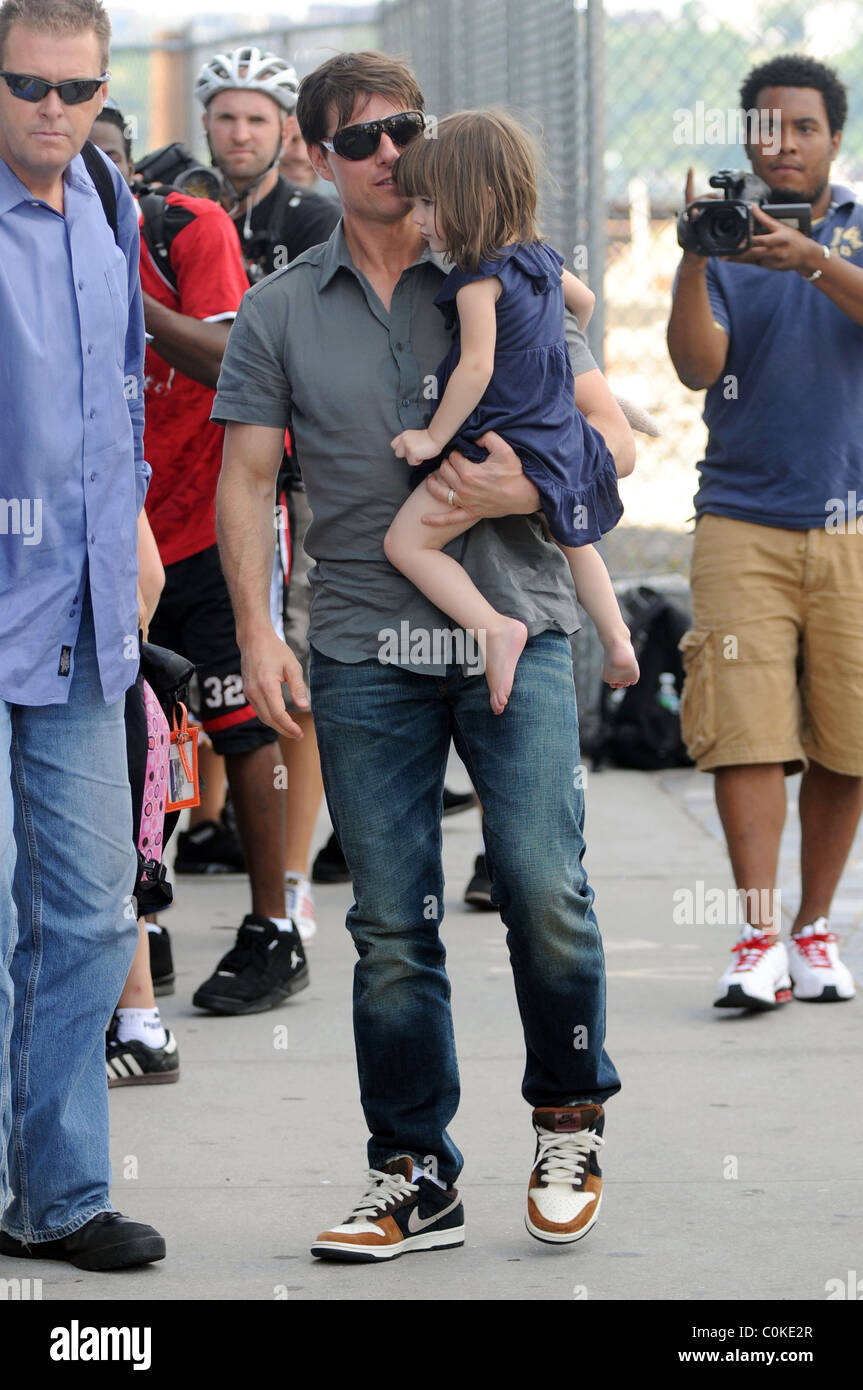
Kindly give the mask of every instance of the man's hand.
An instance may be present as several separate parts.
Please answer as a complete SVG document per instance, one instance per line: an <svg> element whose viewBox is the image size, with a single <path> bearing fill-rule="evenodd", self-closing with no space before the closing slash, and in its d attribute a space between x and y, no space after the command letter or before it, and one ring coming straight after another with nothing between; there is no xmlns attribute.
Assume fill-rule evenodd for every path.
<svg viewBox="0 0 863 1390"><path fill-rule="evenodd" d="M426 514L421 518L424 525L473 524L477 519L532 513L540 507L539 493L523 472L519 459L509 445L495 432L489 431L477 440L478 444L488 450L488 456L482 463L475 463L454 450L426 480L426 486L437 501L448 503L451 488L454 502L445 514Z"/></svg>
<svg viewBox="0 0 863 1390"><path fill-rule="evenodd" d="M243 685L246 696L260 719L283 735L296 740L303 738L302 729L292 720L285 707L281 686L283 682L288 684L294 704L300 709L309 710L309 702L302 676L301 666L292 652L272 631L241 644Z"/></svg>
<svg viewBox="0 0 863 1390"><path fill-rule="evenodd" d="M821 245L786 223L772 218L757 205L753 205L753 215L770 231L753 236L751 248L744 253L721 258L733 263L758 264L764 268L782 271L796 270L809 273L814 270L823 259L823 250Z"/></svg>
<svg viewBox="0 0 863 1390"><path fill-rule="evenodd" d="M416 466L424 461L436 457L441 451L442 446L438 445L427 430L405 430L389 441L397 458L404 458L412 466Z"/></svg>

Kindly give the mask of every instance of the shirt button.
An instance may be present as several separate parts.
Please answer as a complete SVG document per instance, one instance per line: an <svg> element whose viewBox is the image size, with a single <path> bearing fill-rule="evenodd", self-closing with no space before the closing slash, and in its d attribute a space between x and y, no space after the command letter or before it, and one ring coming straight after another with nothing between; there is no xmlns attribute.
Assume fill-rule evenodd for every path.
<svg viewBox="0 0 863 1390"><path fill-rule="evenodd" d="M90 481L93 482L96 480L96 472L91 472L90 477Z"/></svg>
<svg viewBox="0 0 863 1390"><path fill-rule="evenodd" d="M79 279L77 283L77 287L79 291L83 290L84 286L83 280Z"/></svg>
<svg viewBox="0 0 863 1390"><path fill-rule="evenodd" d="M406 407L410 406L411 402L410 398L404 398L401 402L402 407Z"/></svg>
<svg viewBox="0 0 863 1390"><path fill-rule="evenodd" d="M79 601L79 596L77 595L72 599L73 605L77 605Z"/></svg>
<svg viewBox="0 0 863 1390"><path fill-rule="evenodd" d="M90 543L93 544L95 543L95 534L91 532L90 537Z"/></svg>
<svg viewBox="0 0 863 1390"><path fill-rule="evenodd" d="M89 418L93 419L94 417L95 419L96 412L94 408L91 408L89 412Z"/></svg>
<svg viewBox="0 0 863 1390"><path fill-rule="evenodd" d="M91 355L93 351L93 345L88 343L87 347L87 351L88 355Z"/></svg>
<svg viewBox="0 0 863 1390"><path fill-rule="evenodd" d="M76 610L73 608L69 613L69 618L75 618L76 616Z"/></svg>

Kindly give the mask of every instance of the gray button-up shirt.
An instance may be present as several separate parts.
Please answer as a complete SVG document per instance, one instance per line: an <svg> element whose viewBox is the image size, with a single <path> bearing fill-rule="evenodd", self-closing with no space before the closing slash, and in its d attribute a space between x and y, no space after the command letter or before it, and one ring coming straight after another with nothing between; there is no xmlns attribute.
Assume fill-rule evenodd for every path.
<svg viewBox="0 0 863 1390"><path fill-rule="evenodd" d="M439 676L453 659L464 669L474 664L469 639L386 560L382 546L388 526L409 493L409 465L394 456L389 441L403 429L425 427L434 408L435 369L450 345L443 318L433 301L446 273L428 251L400 275L388 314L369 282L353 263L339 223L328 242L310 250L248 291L231 330L211 418L291 429L313 517L304 546L313 560L310 641L323 654L347 663L376 658ZM523 620L532 636L548 628L570 633L579 628L574 591L567 562L534 517L516 516L480 521L446 548L498 610ZM585 346L576 373L595 366Z"/></svg>

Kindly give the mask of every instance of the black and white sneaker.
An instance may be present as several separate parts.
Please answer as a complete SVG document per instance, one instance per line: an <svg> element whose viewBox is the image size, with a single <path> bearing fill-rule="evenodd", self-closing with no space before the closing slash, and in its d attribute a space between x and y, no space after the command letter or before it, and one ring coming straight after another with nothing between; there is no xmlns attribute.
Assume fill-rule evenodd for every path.
<svg viewBox="0 0 863 1390"><path fill-rule="evenodd" d="M309 974L303 944L296 927L287 932L281 931L268 918L248 913L240 926L234 947L220 961L214 973L195 993L192 1000L194 1006L214 1013L235 1015L262 1012L279 1005L309 984Z"/></svg>
<svg viewBox="0 0 863 1390"><path fill-rule="evenodd" d="M369 1188L344 1222L321 1233L311 1248L311 1253L320 1258L350 1262L367 1262L393 1259L405 1253L461 1246L464 1242L464 1221L463 1206L456 1188L445 1190L425 1177L410 1182L413 1164L408 1155L390 1161L381 1171L369 1170Z"/></svg>
<svg viewBox="0 0 863 1390"><path fill-rule="evenodd" d="M180 1064L176 1040L170 1030L166 1030L166 1042L162 1047L154 1048L136 1039L120 1042L117 1038L117 1018L115 1014L106 1035L106 1066L108 1087L171 1083L179 1080Z"/></svg>

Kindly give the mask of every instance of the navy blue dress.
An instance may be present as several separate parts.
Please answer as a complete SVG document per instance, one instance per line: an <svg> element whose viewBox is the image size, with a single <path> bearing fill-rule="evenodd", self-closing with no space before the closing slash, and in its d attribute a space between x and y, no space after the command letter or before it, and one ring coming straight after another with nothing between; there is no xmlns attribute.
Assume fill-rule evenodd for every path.
<svg viewBox="0 0 863 1390"><path fill-rule="evenodd" d="M488 452L474 441L488 429L498 432L519 456L525 473L539 490L541 507L556 541L575 547L596 541L615 526L623 513L614 461L601 435L589 425L574 404L574 380L564 333L563 259L549 245L534 243L503 247L497 260L481 261L477 272L451 271L435 300L455 338L437 372L439 401L461 354L456 294L464 285L496 275L503 287L496 304L497 333L493 376L481 400L443 453L456 449L472 460L483 461ZM409 470L413 487L438 466L439 458Z"/></svg>

